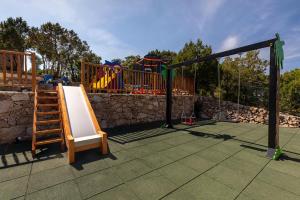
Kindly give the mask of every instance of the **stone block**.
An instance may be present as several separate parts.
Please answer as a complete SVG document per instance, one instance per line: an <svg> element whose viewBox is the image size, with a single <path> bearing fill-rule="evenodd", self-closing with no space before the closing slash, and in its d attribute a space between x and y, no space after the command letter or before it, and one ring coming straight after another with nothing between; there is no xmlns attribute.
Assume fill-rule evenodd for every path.
<svg viewBox="0 0 300 200"><path fill-rule="evenodd" d="M5 113L10 111L13 105L13 102L10 100L3 100L5 101L1 101L0 108L0 113Z"/></svg>
<svg viewBox="0 0 300 200"><path fill-rule="evenodd" d="M11 99L14 101L29 101L29 95L26 93L18 93L13 95L12 95Z"/></svg>

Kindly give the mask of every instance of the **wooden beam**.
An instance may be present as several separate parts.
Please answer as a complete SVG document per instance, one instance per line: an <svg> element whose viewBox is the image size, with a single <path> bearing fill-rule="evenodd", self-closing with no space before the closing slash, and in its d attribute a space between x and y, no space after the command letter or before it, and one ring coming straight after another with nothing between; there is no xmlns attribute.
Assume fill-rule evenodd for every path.
<svg viewBox="0 0 300 200"><path fill-rule="evenodd" d="M13 68L13 54L10 54L10 67L11 79L11 83L12 87L14 83L13 78L14 80L13 75L14 77Z"/></svg>
<svg viewBox="0 0 300 200"><path fill-rule="evenodd" d="M32 71L31 73L32 77L31 75L32 87L32 91L35 91L36 83L36 60L35 53L32 53L31 56L31 64L32 66L31 71Z"/></svg>
<svg viewBox="0 0 300 200"><path fill-rule="evenodd" d="M275 61L274 45L272 45L270 49L270 60L269 81L269 108L268 139L268 146L269 150L268 155L273 156L274 152L271 151L279 147L279 90L280 74L280 70Z"/></svg>
<svg viewBox="0 0 300 200"><path fill-rule="evenodd" d="M86 86L85 83L85 63L82 59L81 61L81 85L82 83L85 87Z"/></svg>
<svg viewBox="0 0 300 200"><path fill-rule="evenodd" d="M217 53L212 54L207 56L197 58L193 60L186 61L181 63L174 64L169 66L169 68L177 68L183 66L187 66L192 65L192 64L206 61L218 58L229 56L250 51L268 47L272 44L278 39L275 38L273 39L272 39L256 43L248 45L233 49Z"/></svg>
<svg viewBox="0 0 300 200"><path fill-rule="evenodd" d="M17 55L17 71L18 77L18 81L20 84L22 80L22 76L21 72L22 74L21 69L21 55L19 55L21 54Z"/></svg>
<svg viewBox="0 0 300 200"><path fill-rule="evenodd" d="M73 163L75 160L75 150L74 139L71 132L71 129L66 105L65 98L63 90L62 85L60 82L58 85L59 103L60 105L63 124L64 133L67 147L68 147L68 157L69 163Z"/></svg>
<svg viewBox="0 0 300 200"><path fill-rule="evenodd" d="M167 77L166 84L167 88L166 95L166 127L168 128L172 128L172 78L171 69L169 68L167 68Z"/></svg>
<svg viewBox="0 0 300 200"><path fill-rule="evenodd" d="M7 65L6 61L7 61L6 53L4 51L2 54L2 66L3 80L4 86L6 83L6 73L7 69L6 71Z"/></svg>

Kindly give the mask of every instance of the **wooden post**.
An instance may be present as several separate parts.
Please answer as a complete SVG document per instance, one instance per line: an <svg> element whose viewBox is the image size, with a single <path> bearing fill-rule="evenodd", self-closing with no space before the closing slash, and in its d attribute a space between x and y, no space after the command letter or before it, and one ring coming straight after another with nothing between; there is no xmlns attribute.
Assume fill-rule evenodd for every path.
<svg viewBox="0 0 300 200"><path fill-rule="evenodd" d="M19 54L17 54L17 68L18 80L18 84L20 84L22 80L21 71L21 57L20 59L21 55Z"/></svg>
<svg viewBox="0 0 300 200"><path fill-rule="evenodd" d="M86 87L85 82L85 65L83 60L81 60L81 84L85 85L83 86Z"/></svg>
<svg viewBox="0 0 300 200"><path fill-rule="evenodd" d="M24 67L25 65L25 84L28 84L28 77L27 64L27 57L25 53Z"/></svg>
<svg viewBox="0 0 300 200"><path fill-rule="evenodd" d="M167 67L167 71L166 84L166 116L166 128L170 128L174 127L172 125L172 80L171 69Z"/></svg>
<svg viewBox="0 0 300 200"><path fill-rule="evenodd" d="M2 57L2 68L3 76L3 80L4 86L6 83L6 66L7 68L6 63L6 54L7 53L3 52Z"/></svg>
<svg viewBox="0 0 300 200"><path fill-rule="evenodd" d="M35 91L36 85L36 62L35 53L32 53L31 56L31 66L32 64L31 68L32 66L31 71L32 71L31 75L32 87L32 91Z"/></svg>
<svg viewBox="0 0 300 200"><path fill-rule="evenodd" d="M153 87L154 91L154 95L158 94L157 93L157 73L153 73L154 81L154 89Z"/></svg>
<svg viewBox="0 0 300 200"><path fill-rule="evenodd" d="M14 80L13 67L13 55L14 54L10 53L10 66L11 80L11 84L13 87L13 81L14 83L13 78Z"/></svg>
<svg viewBox="0 0 300 200"><path fill-rule="evenodd" d="M270 49L270 62L269 83L269 109L268 140L268 149L267 156L271 158L274 154L276 148L279 147L279 90L280 74L280 70L278 66L276 64L275 60L274 43L272 43Z"/></svg>

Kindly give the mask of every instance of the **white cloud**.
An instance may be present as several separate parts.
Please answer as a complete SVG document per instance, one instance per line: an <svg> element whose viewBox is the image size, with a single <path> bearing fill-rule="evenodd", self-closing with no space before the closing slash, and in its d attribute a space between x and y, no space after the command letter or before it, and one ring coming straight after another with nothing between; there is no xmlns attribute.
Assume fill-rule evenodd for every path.
<svg viewBox="0 0 300 200"><path fill-rule="evenodd" d="M200 6L199 4L200 12L199 10L200 16L197 18L199 19L198 24L199 29L202 30L205 25L206 24L211 20L212 20L215 15L217 12L221 7L225 1L226 0L202 0L204 1L200 1Z"/></svg>
<svg viewBox="0 0 300 200"><path fill-rule="evenodd" d="M239 43L239 37L237 36L228 36L222 43L222 44L219 50L222 51L231 49L237 47L237 46Z"/></svg>
<svg viewBox="0 0 300 200"><path fill-rule="evenodd" d="M25 2L14 0L4 1L0 9L0 20L4 20L10 16L14 17L21 16L32 26L38 26L49 21L54 23L57 22L67 28L72 29L79 34L80 38L87 41L93 51L99 55L104 59L121 58L127 55L134 53L133 48L114 35L107 27L119 21L137 14L137 12L145 12L147 7L146 3L144 1L134 0L129 4L121 1L112 1L108 0L96 1L92 0L88 1L72 0L74 1L64 0L29 0Z"/></svg>
<svg viewBox="0 0 300 200"><path fill-rule="evenodd" d="M97 53L102 56L103 60L104 59L123 58L128 55L132 54L136 54L137 53L133 50L134 48L120 40L120 39L116 37L111 33L105 30L100 28L96 29L95 28L93 29L87 29L86 36L87 34L87 40L92 41L91 46L93 50Z"/></svg>
<svg viewBox="0 0 300 200"><path fill-rule="evenodd" d="M300 57L300 53L293 53L295 54L291 54L287 55L285 59L287 59L287 60L296 58Z"/></svg>

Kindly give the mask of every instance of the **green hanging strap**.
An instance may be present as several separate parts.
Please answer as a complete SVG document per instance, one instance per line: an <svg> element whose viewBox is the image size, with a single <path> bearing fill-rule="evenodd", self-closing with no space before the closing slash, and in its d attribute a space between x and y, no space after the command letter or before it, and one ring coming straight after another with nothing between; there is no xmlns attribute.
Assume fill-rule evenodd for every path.
<svg viewBox="0 0 300 200"><path fill-rule="evenodd" d="M280 37L278 33L275 34L275 35L277 39L275 42L274 47L275 59L276 65L282 69L283 67L284 53L283 46L285 43L285 42L280 40Z"/></svg>
<svg viewBox="0 0 300 200"><path fill-rule="evenodd" d="M283 152L282 148L278 147L279 148L276 148L275 152L272 158L274 160L278 160L283 153Z"/></svg>
<svg viewBox="0 0 300 200"><path fill-rule="evenodd" d="M161 67L162 67L162 69L161 73L164 80L166 80L167 74L167 66L163 64ZM175 73L174 69L171 69L171 74L172 80L176 77L176 73Z"/></svg>

